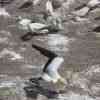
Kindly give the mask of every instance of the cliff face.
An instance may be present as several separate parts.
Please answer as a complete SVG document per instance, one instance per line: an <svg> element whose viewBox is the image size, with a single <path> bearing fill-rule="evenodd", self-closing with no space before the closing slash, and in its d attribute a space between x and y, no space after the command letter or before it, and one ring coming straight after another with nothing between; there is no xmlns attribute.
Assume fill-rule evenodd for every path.
<svg viewBox="0 0 100 100"><path fill-rule="evenodd" d="M46 0L41 1L39 5L33 7L30 2L30 5L22 9L19 8L24 4L25 0L0 0L0 37L0 100L99 100L100 98L100 42L100 5L95 6L90 9L88 8L89 0L67 0L60 8L55 10L56 13L62 17L63 21L63 27L64 27L63 31L54 32L53 30L50 34L33 34L31 40L27 41L24 41L20 38L28 32L23 31L18 28L18 24L16 21L16 17L19 16L40 22L45 22L43 19L43 15L45 15L45 6ZM38 82L37 77L42 73L42 69L46 62L47 62L48 58L43 55L38 51L32 48L32 44L34 44L52 51L58 55L64 57L65 61L60 68L59 71L66 79L68 81L68 85L65 87L64 92L62 91L58 95L58 86L53 84L42 81ZM33 77L34 81L33 83L29 82L29 78ZM98 1L93 0L93 4ZM59 87L60 90L63 87Z"/></svg>

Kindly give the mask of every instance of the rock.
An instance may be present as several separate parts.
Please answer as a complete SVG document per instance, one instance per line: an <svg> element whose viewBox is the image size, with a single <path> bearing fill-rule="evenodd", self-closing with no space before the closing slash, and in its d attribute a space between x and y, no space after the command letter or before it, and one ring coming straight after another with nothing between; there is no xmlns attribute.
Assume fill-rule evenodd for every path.
<svg viewBox="0 0 100 100"><path fill-rule="evenodd" d="M99 17L100 15L100 7L99 9L98 7L94 9L89 12L89 16L93 17L94 18Z"/></svg>
<svg viewBox="0 0 100 100"><path fill-rule="evenodd" d="M46 3L46 8L47 12L51 15L53 14L53 9L54 11L52 4L52 2L48 0Z"/></svg>
<svg viewBox="0 0 100 100"><path fill-rule="evenodd" d="M48 31L48 29L47 29L49 26L45 24L39 23L35 23L37 22L32 23L32 20L25 18L27 19L23 19L19 20L18 25L19 29L28 31L28 32L41 33L47 33Z"/></svg>
<svg viewBox="0 0 100 100"><path fill-rule="evenodd" d="M29 24L29 28L32 32L36 32L39 33L37 32L42 33L47 33L48 31L47 27L50 27L48 25L40 23L31 23Z"/></svg>
<svg viewBox="0 0 100 100"><path fill-rule="evenodd" d="M38 94L37 99L38 100L46 100L48 99L44 96L40 94Z"/></svg>
<svg viewBox="0 0 100 100"><path fill-rule="evenodd" d="M34 0L33 3L33 5L37 5L42 1L40 0Z"/></svg>
<svg viewBox="0 0 100 100"><path fill-rule="evenodd" d="M54 9L60 8L62 5L64 1L62 0L50 0L52 1L52 5Z"/></svg>
<svg viewBox="0 0 100 100"><path fill-rule="evenodd" d="M86 18L83 18L76 16L76 18L75 18L78 23L78 21L81 22L85 21L85 22L90 20Z"/></svg>
<svg viewBox="0 0 100 100"><path fill-rule="evenodd" d="M94 32L100 32L100 26L97 27L92 30Z"/></svg>
<svg viewBox="0 0 100 100"><path fill-rule="evenodd" d="M91 94L98 97L100 96L100 83L96 83L98 84L92 84L91 89Z"/></svg>
<svg viewBox="0 0 100 100"><path fill-rule="evenodd" d="M5 100L8 98L10 100L23 100L21 99L26 100L27 100L25 93L23 89L23 82L17 77L13 79L13 77L11 80L7 79L8 80L3 79L1 83L0 81L0 99Z"/></svg>
<svg viewBox="0 0 100 100"><path fill-rule="evenodd" d="M9 59L14 60L23 59L23 57L19 54L11 50L9 50L6 48L4 48L0 53L0 58L2 58L8 55L9 55L12 57Z"/></svg>
<svg viewBox="0 0 100 100"><path fill-rule="evenodd" d="M13 2L15 0L0 0L0 2L1 6L5 6Z"/></svg>
<svg viewBox="0 0 100 100"><path fill-rule="evenodd" d="M18 21L18 25L19 29L25 30L29 30L28 26L31 22L31 20L26 18L24 19L23 19L20 17Z"/></svg>
<svg viewBox="0 0 100 100"><path fill-rule="evenodd" d="M0 44L4 44L2 43L7 44L8 42L8 38L6 37L0 37Z"/></svg>
<svg viewBox="0 0 100 100"><path fill-rule="evenodd" d="M100 4L100 0L90 0L87 5L90 7L92 7L96 6Z"/></svg>
<svg viewBox="0 0 100 100"><path fill-rule="evenodd" d="M11 32L7 30L1 30L0 32L0 36L8 37L12 36Z"/></svg>
<svg viewBox="0 0 100 100"><path fill-rule="evenodd" d="M30 0L25 0L23 4L21 5L19 5L21 6L17 8L21 9L24 9L29 7L33 5L33 2Z"/></svg>
<svg viewBox="0 0 100 100"><path fill-rule="evenodd" d="M64 10L69 10L70 6L74 4L75 2L75 0L67 0L67 1L62 4L62 6L66 9Z"/></svg>
<svg viewBox="0 0 100 100"><path fill-rule="evenodd" d="M88 13L89 9L88 7L84 7L76 11L75 11L71 13L77 16L84 16Z"/></svg>
<svg viewBox="0 0 100 100"><path fill-rule="evenodd" d="M83 95L72 92L68 92L68 93L63 95L59 95L58 100L96 100L90 97L91 96L85 95L83 93Z"/></svg>
<svg viewBox="0 0 100 100"><path fill-rule="evenodd" d="M10 18L11 16L6 10L5 8L0 8L0 16L3 16L5 18Z"/></svg>

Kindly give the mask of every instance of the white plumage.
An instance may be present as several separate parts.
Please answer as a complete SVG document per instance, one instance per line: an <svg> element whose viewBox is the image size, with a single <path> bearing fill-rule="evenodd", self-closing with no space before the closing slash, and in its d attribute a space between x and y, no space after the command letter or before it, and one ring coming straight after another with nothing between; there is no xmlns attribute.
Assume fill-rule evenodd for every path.
<svg viewBox="0 0 100 100"><path fill-rule="evenodd" d="M47 70L51 71L49 70L53 71L57 71L64 60L62 57L57 57L53 59L52 63L50 63L47 69Z"/></svg>
<svg viewBox="0 0 100 100"><path fill-rule="evenodd" d="M65 84L66 84L66 80L59 74L58 70L62 63L63 63L64 59L61 57L58 57L54 58L52 62L47 66L46 71L48 72L44 73L43 74L42 78L46 81L54 83L58 83L56 82L60 81Z"/></svg>

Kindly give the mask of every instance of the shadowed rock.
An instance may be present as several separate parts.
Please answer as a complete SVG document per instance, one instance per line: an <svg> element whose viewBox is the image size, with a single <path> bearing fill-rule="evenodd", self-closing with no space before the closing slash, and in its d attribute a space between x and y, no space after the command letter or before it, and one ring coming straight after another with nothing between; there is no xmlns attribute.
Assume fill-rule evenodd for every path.
<svg viewBox="0 0 100 100"><path fill-rule="evenodd" d="M18 8L20 9L24 9L29 7L33 5L32 0L31 2L30 0L25 2Z"/></svg>
<svg viewBox="0 0 100 100"><path fill-rule="evenodd" d="M94 30L93 28L93 32L100 32L100 26L96 27Z"/></svg>
<svg viewBox="0 0 100 100"><path fill-rule="evenodd" d="M56 98L58 97L58 93L55 91L49 88L51 87L48 87L48 83L45 83L42 79L41 81L36 78L32 78L31 81L32 79L32 83L28 83L24 88L24 89L26 92L27 97L30 98L36 99L38 96L40 94L44 96L45 96L50 99L51 97L51 99ZM36 84L40 82L42 84L38 85L40 84ZM42 81L44 82L41 82Z"/></svg>

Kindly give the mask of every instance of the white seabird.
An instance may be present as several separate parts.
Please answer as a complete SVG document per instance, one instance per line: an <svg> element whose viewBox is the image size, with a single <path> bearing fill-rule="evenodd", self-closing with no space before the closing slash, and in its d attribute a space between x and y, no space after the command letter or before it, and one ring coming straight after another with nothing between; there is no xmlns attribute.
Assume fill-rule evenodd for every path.
<svg viewBox="0 0 100 100"><path fill-rule="evenodd" d="M61 57L55 57L47 67L45 68L46 72L43 72L43 73L42 77L45 81L54 83L54 84L58 82L59 81L65 84L66 84L66 80L59 74L58 70L62 63L63 63L64 59Z"/></svg>
<svg viewBox="0 0 100 100"><path fill-rule="evenodd" d="M40 51L41 55L42 53L43 55L48 57L49 59L47 63L45 65L43 69L43 72L40 78L46 81L46 82L50 82L55 84L61 82L59 83L63 83L65 86L67 83L66 79L65 79L60 75L58 71L61 66L61 65L64 61L64 58L59 56L53 52L44 48L40 47L36 45L32 44L32 47L39 51Z"/></svg>

